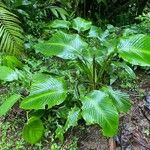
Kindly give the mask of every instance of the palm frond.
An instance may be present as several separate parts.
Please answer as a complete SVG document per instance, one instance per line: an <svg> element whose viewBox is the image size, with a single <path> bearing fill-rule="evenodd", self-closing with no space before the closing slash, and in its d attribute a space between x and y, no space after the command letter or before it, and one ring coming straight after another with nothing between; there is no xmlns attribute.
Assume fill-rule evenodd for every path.
<svg viewBox="0 0 150 150"><path fill-rule="evenodd" d="M12 54L14 55L20 53L23 49L23 39L24 39L23 35L23 31L21 27L20 26L20 22L15 14L11 13L5 5L1 2L0 3L0 52L3 53Z"/></svg>

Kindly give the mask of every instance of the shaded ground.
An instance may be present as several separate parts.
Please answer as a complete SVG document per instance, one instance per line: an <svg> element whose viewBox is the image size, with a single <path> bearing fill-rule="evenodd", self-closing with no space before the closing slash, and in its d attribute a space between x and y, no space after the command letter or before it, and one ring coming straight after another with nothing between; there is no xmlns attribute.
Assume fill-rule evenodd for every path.
<svg viewBox="0 0 150 150"><path fill-rule="evenodd" d="M120 133L118 137L117 138L117 142L120 147L124 150L150 150L150 76L147 76L143 74L139 76L139 81L138 79L139 84L139 88L138 86L139 91L129 91L129 93L134 104L133 105L132 109L128 114L128 115L121 117L120 122L121 122L120 127ZM144 94L142 97L142 92Z"/></svg>
<svg viewBox="0 0 150 150"><path fill-rule="evenodd" d="M132 89L128 91L134 104L133 105L132 109L127 115L121 114L120 121L120 125L119 132L118 136L114 137L114 143L110 145L117 148L109 148L109 139L100 136L99 128L96 126L89 126L85 128L81 126L72 130L66 134L66 140L63 146L67 150L67 147L72 144L73 137L76 137L78 140L77 144L80 150L115 150L113 149L122 150L150 150L150 76L142 74L144 75L139 76L137 91ZM10 114L5 118L0 118L0 150L50 150L51 134L48 130L45 135L46 139L41 142L33 146L27 145L21 136L21 132L25 121L24 117L25 115L23 111L18 109L14 108ZM69 150L76 150L76 146L73 145ZM16 108L18 107L16 104Z"/></svg>

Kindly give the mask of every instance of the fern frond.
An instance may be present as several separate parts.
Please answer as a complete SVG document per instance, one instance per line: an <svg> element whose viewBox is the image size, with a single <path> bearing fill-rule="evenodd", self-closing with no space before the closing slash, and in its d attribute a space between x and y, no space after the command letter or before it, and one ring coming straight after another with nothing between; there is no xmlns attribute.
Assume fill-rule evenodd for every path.
<svg viewBox="0 0 150 150"><path fill-rule="evenodd" d="M3 53L11 54L15 55L19 53L23 50L23 39L24 39L23 35L23 31L21 27L20 26L20 22L15 14L11 13L7 8L1 1L0 3L0 52Z"/></svg>

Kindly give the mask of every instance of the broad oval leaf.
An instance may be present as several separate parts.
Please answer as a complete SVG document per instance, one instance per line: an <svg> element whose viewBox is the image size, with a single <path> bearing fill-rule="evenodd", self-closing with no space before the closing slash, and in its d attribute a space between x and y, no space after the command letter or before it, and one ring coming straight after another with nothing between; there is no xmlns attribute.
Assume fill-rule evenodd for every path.
<svg viewBox="0 0 150 150"><path fill-rule="evenodd" d="M87 95L85 97L81 98L82 105L82 115L84 119L87 123L88 124L95 124L95 123L99 124L102 128L103 134L104 136L108 136L110 137L116 134L117 133L118 125L118 119L119 121L118 113L116 109L113 105L111 100L107 94L103 92L98 90L94 90Z"/></svg>
<svg viewBox="0 0 150 150"><path fill-rule="evenodd" d="M7 114L7 113L11 108L21 97L21 95L17 94L15 94L11 96L7 99L5 101L0 107L0 117Z"/></svg>
<svg viewBox="0 0 150 150"><path fill-rule="evenodd" d="M37 110L40 109L45 109L46 105L49 108L53 107L53 106L61 104L65 99L67 95L67 92L66 87L63 80L61 79L57 79L50 77L50 78L40 82L39 81L34 83L33 84L31 88L31 92L29 96L23 100L20 107L24 109L30 110L33 109Z"/></svg>
<svg viewBox="0 0 150 150"><path fill-rule="evenodd" d="M33 144L37 143L42 137L44 132L44 127L42 122L39 118L35 117L31 117L27 123L25 125L23 129L23 137L28 143Z"/></svg>
<svg viewBox="0 0 150 150"><path fill-rule="evenodd" d="M5 81L13 81L18 79L18 77L19 77L17 72L10 68L5 66L0 66L0 80Z"/></svg>
<svg viewBox="0 0 150 150"><path fill-rule="evenodd" d="M75 55L79 53L88 46L88 44L82 40L78 34L67 34L61 31L60 31L56 33L55 33L49 41L41 43L36 44L35 47L36 51L40 52L45 55L48 56L57 56L64 59L74 59L78 57Z"/></svg>
<svg viewBox="0 0 150 150"><path fill-rule="evenodd" d="M120 55L120 57L121 57L126 61L134 65L146 66L150 66L150 37L146 35L139 34L137 35L136 35L121 39L119 44L118 47L118 51Z"/></svg>
<svg viewBox="0 0 150 150"><path fill-rule="evenodd" d="M119 112L127 112L131 107L131 103L129 99L129 95L118 90L114 90L110 87L104 87L102 88L105 93L108 93L114 105L117 109Z"/></svg>
<svg viewBox="0 0 150 150"><path fill-rule="evenodd" d="M91 22L79 17L78 17L74 19L73 18L72 27L72 28L78 31L79 32L89 30L91 28L92 24Z"/></svg>

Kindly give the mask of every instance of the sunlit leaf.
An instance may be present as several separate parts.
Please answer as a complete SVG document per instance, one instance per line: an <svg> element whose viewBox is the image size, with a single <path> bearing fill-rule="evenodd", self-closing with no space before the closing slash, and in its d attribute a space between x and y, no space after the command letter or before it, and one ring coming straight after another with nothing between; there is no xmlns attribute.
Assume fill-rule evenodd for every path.
<svg viewBox="0 0 150 150"><path fill-rule="evenodd" d="M114 107L112 102L110 98L107 94L103 92L98 90L94 90L81 99L82 105L82 115L87 124L98 124L102 127L103 135L106 136L113 136L117 133L118 125L118 119L119 121L118 113L115 107Z"/></svg>
<svg viewBox="0 0 150 150"><path fill-rule="evenodd" d="M60 31L60 32L55 33L50 40L45 42L36 44L35 47L36 50L47 56L57 56L64 59L73 59L77 58L77 56L76 54L80 53L82 50L83 49L87 47L87 43L82 40L78 34L67 34L63 32Z"/></svg>
<svg viewBox="0 0 150 150"><path fill-rule="evenodd" d="M110 87L103 87L103 90L104 92L109 94L110 98L112 101L115 107L116 107L119 112L127 112L131 107L131 103L129 97L129 95L118 90L114 90Z"/></svg>
<svg viewBox="0 0 150 150"><path fill-rule="evenodd" d="M91 22L79 17L78 17L74 19L73 18L72 27L72 28L78 31L78 32L85 31L90 29L92 24Z"/></svg>
<svg viewBox="0 0 150 150"><path fill-rule="evenodd" d="M120 56L121 57L126 61L134 65L146 66L150 66L150 37L146 35L145 35L140 34L136 35L121 39L119 44L118 47L119 52Z"/></svg>
<svg viewBox="0 0 150 150"><path fill-rule="evenodd" d="M18 79L18 73L10 68L5 66L0 66L0 80L5 81L13 81Z"/></svg>
<svg viewBox="0 0 150 150"><path fill-rule="evenodd" d="M42 137L44 133L44 127L42 122L39 118L35 117L31 117L25 125L23 129L23 137L28 143L33 144L37 143Z"/></svg>
<svg viewBox="0 0 150 150"><path fill-rule="evenodd" d="M23 100L21 104L21 108L29 110L32 109L38 110L39 109L45 109L46 105L49 108L53 107L53 106L61 104L65 99L67 94L66 94L67 92L65 84L63 80L61 79L56 79L51 77L48 79L46 79L41 82L37 81L37 84L36 82L32 84L31 88L31 92L29 96Z"/></svg>

